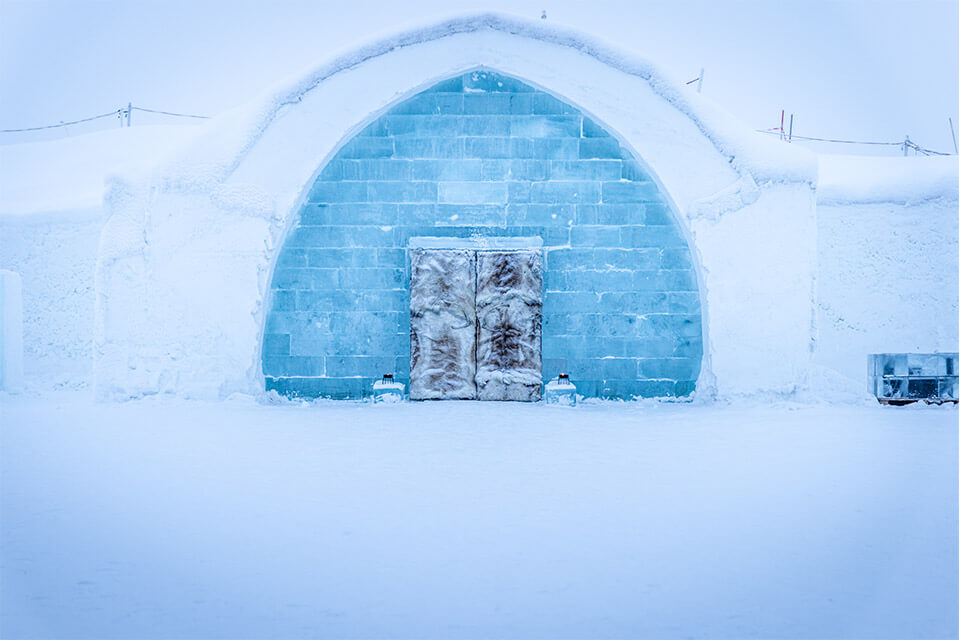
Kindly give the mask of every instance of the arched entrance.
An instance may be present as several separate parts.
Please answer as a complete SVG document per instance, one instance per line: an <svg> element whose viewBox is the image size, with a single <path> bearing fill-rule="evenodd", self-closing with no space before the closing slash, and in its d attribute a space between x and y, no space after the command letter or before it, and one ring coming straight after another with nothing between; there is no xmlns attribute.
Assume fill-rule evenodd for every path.
<svg viewBox="0 0 960 640"><path fill-rule="evenodd" d="M346 143L319 172L279 253L272 279L262 349L262 369L268 389L295 396L363 397L381 374L392 373L406 383L410 374L410 249L420 238L472 240L522 238L539 241L543 256L542 371L544 381L565 370L586 397L685 396L693 392L703 356L700 296L690 251L666 199L638 161L613 136L574 107L503 73L479 70L448 79L394 106Z"/></svg>

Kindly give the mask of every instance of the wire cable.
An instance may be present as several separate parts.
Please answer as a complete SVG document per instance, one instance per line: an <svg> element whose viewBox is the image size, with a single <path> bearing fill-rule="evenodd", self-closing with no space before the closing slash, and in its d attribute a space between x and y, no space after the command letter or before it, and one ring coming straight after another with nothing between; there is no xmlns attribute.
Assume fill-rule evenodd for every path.
<svg viewBox="0 0 960 640"><path fill-rule="evenodd" d="M135 110L152 113L177 117L183 117L201 119L209 119L210 116L197 115L171 112L150 109L141 107L133 106L132 109Z"/></svg>
<svg viewBox="0 0 960 640"><path fill-rule="evenodd" d="M859 141L831 139L794 135L790 138L807 141L815 141L833 143L871 145L894 146L902 146L904 142L888 142L866 141ZM774 135L782 135L779 127L772 130L756 130L759 132Z"/></svg>
<svg viewBox="0 0 960 640"><path fill-rule="evenodd" d="M829 139L816 137L793 135L790 139L831 143L865 145L888 146L901 147L905 146L919 153L926 155L948 156L953 154L932 150L922 147L911 141L907 140L896 142L868 141L860 141L833 139ZM758 132L773 135L787 135L780 131L779 126L764 130L755 130Z"/></svg>
<svg viewBox="0 0 960 640"><path fill-rule="evenodd" d="M946 152L941 152L921 147L910 141L907 146L922 154L927 155L947 156L955 154L950 154Z"/></svg>
<svg viewBox="0 0 960 640"><path fill-rule="evenodd" d="M0 130L0 133L4 133L25 132L42 130L63 127L90 121L121 114L123 110L118 108L117 110L91 117L68 122L63 122L52 125L14 129L4 129Z"/></svg>
<svg viewBox="0 0 960 640"><path fill-rule="evenodd" d="M127 113L127 108L121 108L110 112L86 118L55 124L42 126L11 129L0 129L0 133L14 133L36 131L64 127L92 121L111 116L122 116ZM134 110L151 113L169 116L199 119L209 119L210 116L197 115L157 110L134 106L130 106L130 111Z"/></svg>

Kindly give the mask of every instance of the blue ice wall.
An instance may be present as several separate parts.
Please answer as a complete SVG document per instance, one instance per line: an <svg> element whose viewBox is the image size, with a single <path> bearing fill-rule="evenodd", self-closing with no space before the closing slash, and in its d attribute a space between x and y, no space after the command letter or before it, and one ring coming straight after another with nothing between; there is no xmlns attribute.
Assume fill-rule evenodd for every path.
<svg viewBox="0 0 960 640"><path fill-rule="evenodd" d="M683 396L693 391L703 354L700 303L690 252L656 184L615 138L572 106L516 80L491 72L474 72L442 82L394 107L349 141L321 171L298 214L298 221L281 248L271 286L262 352L266 387L290 396L355 398L367 395L375 378L391 372L406 383L409 375L409 266L405 248L413 236L540 236L545 254L543 349L545 381L565 370L586 397Z"/></svg>

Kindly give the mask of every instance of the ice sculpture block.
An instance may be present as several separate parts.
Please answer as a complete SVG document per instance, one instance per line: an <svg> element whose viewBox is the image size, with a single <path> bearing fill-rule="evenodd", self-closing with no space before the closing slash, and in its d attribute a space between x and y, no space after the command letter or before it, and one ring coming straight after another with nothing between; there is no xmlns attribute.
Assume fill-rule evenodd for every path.
<svg viewBox="0 0 960 640"><path fill-rule="evenodd" d="M411 354L410 399L415 400L440 399L472 399L476 397L476 317L475 252L468 250L411 249L410 304L410 336Z"/></svg>
<svg viewBox="0 0 960 640"><path fill-rule="evenodd" d="M389 374L383 376L382 380L377 380L373 385L373 398L375 402L402 402L404 395L404 385L396 380Z"/></svg>
<svg viewBox="0 0 960 640"><path fill-rule="evenodd" d="M478 322L477 337L477 367L476 380L478 397L482 400L505 400L536 401L540 399L542 379L541 333L543 291L542 260L540 251L478 251L476 261L476 305Z"/></svg>
<svg viewBox="0 0 960 640"><path fill-rule="evenodd" d="M557 404L572 406L576 404L576 387L569 379L568 374L561 374L545 385L544 394L546 403Z"/></svg>

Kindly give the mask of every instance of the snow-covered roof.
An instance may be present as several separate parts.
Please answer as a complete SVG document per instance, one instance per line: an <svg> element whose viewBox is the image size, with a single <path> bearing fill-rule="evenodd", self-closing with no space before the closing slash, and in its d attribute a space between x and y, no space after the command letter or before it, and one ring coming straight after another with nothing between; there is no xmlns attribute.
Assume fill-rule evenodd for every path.
<svg viewBox="0 0 960 640"><path fill-rule="evenodd" d="M693 121L697 128L736 169L749 172L757 182L816 181L816 155L795 145L787 146L772 137L757 133L650 61L636 55L616 48L594 37L575 30L497 13L480 13L449 19L439 23L398 33L335 55L330 59L282 83L256 100L224 114L211 124L208 137L192 151L190 159L172 172L179 179L187 179L183 170L219 171L222 180L242 162L243 157L284 109L300 102L308 92L339 74L373 59L402 49L461 35L487 31L568 48L587 56L623 73L646 81L654 92ZM197 151L208 152L200 157Z"/></svg>
<svg viewBox="0 0 960 640"><path fill-rule="evenodd" d="M162 183L178 182L210 186L228 179L267 130L285 111L301 103L308 93L344 72L392 52L461 35L488 32L566 48L617 71L644 80L657 95L689 119L730 165L758 182L820 182L819 202L910 201L957 196L957 158L886 158L839 156L821 156L819 161L809 150L757 133L649 61L577 31L495 13L484 13L460 17L382 38L341 53L289 79L263 95L198 126L137 127L114 130L48 142L0 146L0 216L53 211L92 211L102 203L104 179L113 174L136 179L158 164L162 167L157 176ZM615 94L617 87L604 87Z"/></svg>
<svg viewBox="0 0 960 640"><path fill-rule="evenodd" d="M141 173L150 169L196 133L198 127L188 126L144 126L110 130L50 141L0 146L0 215L6 218L49 213L66 220L101 215L105 177L113 172Z"/></svg>
<svg viewBox="0 0 960 640"><path fill-rule="evenodd" d="M888 157L833 155L822 155L819 159L819 180L817 198L819 204L868 203L876 202L911 203L933 199L958 200L958 156L903 157Z"/></svg>

